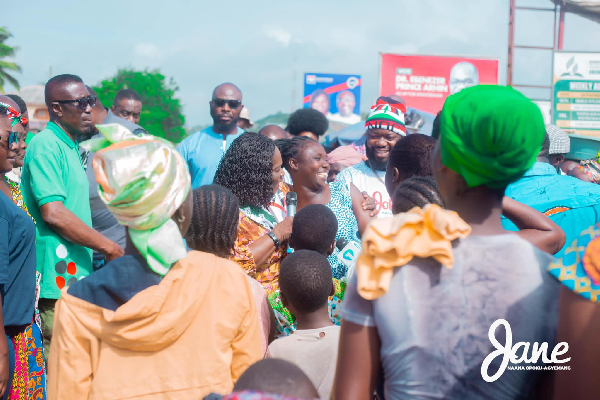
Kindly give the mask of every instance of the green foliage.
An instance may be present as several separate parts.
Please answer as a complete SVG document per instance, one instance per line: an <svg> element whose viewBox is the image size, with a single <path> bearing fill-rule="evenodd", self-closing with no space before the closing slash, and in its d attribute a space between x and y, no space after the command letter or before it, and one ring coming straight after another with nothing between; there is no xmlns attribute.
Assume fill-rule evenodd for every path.
<svg viewBox="0 0 600 400"><path fill-rule="evenodd" d="M21 68L17 64L2 60L5 58L13 57L18 49L18 47L12 47L5 44L4 42L12 36L5 27L0 27L0 93L4 93L4 85L7 81L18 90L20 88L17 79L10 75L7 71L21 72Z"/></svg>
<svg viewBox="0 0 600 400"><path fill-rule="evenodd" d="M108 108L112 105L117 92L122 89L134 89L141 95L143 105L141 114L140 125L150 134L178 143L186 137L186 132L184 128L185 118L182 114L180 101L174 96L179 89L172 78L167 83L165 77L158 70L141 72L127 69L118 70L117 76L103 81L98 85L93 87L103 105Z"/></svg>

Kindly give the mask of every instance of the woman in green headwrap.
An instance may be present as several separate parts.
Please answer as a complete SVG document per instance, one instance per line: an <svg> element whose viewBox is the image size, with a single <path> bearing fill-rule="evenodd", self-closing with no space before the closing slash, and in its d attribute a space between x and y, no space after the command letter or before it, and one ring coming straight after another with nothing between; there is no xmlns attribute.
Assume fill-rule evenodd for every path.
<svg viewBox="0 0 600 400"><path fill-rule="evenodd" d="M201 398L211 392L228 393L240 374L250 365L262 357L260 337L254 298L244 274L235 263L211 254L194 251L187 253L182 240L189 228L193 209L189 174L184 160L169 142L150 136L137 137L119 124L97 126L105 138L82 143L82 147L95 151L93 166L101 198L119 222L127 227L128 239L125 256L112 261L96 272L64 289L55 309L54 335L49 365L48 399L122 398L175 399Z"/></svg>
<svg viewBox="0 0 600 400"><path fill-rule="evenodd" d="M501 223L502 204L505 187L525 173L534 162L543 141L545 129L541 113L533 103L512 88L495 86L475 86L448 97L441 115L441 136L433 155L432 164L434 177L447 210L431 205L414 212L372 222L363 235L363 252L358 260L355 277L346 290L334 396L341 399L363 399L372 396L381 364L385 377L384 390L386 398L509 399L526 399L541 379L537 371L504 370L501 356L495 357L488 369L484 361L494 349L487 332L496 320L507 320L512 330L513 342L549 342L549 349L553 349L557 307L557 285L544 271L552 257L516 235L504 230Z"/></svg>

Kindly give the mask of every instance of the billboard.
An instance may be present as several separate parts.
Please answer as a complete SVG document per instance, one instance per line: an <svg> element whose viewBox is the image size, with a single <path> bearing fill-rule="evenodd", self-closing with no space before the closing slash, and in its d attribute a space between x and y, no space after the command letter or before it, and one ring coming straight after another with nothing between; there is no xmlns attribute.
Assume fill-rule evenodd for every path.
<svg viewBox="0 0 600 400"><path fill-rule="evenodd" d="M304 108L314 108L321 112L331 121L339 122L351 125L361 121L360 112L360 89L362 84L361 75L355 75L330 74L316 73L305 73L304 78L304 96L303 100Z"/></svg>
<svg viewBox="0 0 600 400"><path fill-rule="evenodd" d="M544 124L551 124L552 122L552 102L549 100L532 100L533 103L537 105L541 112L544 120Z"/></svg>
<svg viewBox="0 0 600 400"><path fill-rule="evenodd" d="M600 53L571 52L555 51L553 62L553 123L561 128L575 131L573 133L596 136L600 136Z"/></svg>
<svg viewBox="0 0 600 400"><path fill-rule="evenodd" d="M499 59L484 59L459 57L380 54L380 77L379 96L387 96L395 94L402 97L405 101L407 106L435 114L442 109L445 100L448 96L465 88L479 84L498 84Z"/></svg>

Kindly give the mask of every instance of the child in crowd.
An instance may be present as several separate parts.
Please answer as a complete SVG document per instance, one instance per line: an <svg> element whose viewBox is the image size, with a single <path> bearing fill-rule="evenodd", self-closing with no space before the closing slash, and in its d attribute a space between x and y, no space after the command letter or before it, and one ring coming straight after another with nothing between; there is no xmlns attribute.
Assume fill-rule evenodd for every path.
<svg viewBox="0 0 600 400"><path fill-rule="evenodd" d="M392 210L394 215L401 213L410 211L412 208L417 207L423 208L426 204L437 204L444 209L444 203L433 177L423 177L416 176L407 179L400 184L394 192L392 196L392 201L393 205Z"/></svg>
<svg viewBox="0 0 600 400"><path fill-rule="evenodd" d="M335 374L340 328L331 322L328 311L328 297L334 293L331 268L326 258L321 254L314 251L304 250L297 250L286 258L281 264L279 281L281 300L284 306L296 316L297 327L294 334L276 340L270 344L267 353L267 358L279 358L292 362L300 367L308 376L317 389L320 397L327 400L330 396Z"/></svg>
<svg viewBox="0 0 600 400"><path fill-rule="evenodd" d="M317 204L313 204L304 207L297 213L294 219L290 241L290 246L295 250L311 250L328 257L333 253L337 243L335 239L338 228L338 222L334 212L325 205ZM346 280L340 280L333 278L334 288L334 293L329 299L328 306L330 318L336 325L340 325L341 317L340 315L342 302L346 287Z"/></svg>
<svg viewBox="0 0 600 400"><path fill-rule="evenodd" d="M336 243L335 239L338 228L338 222L334 214L329 208L324 205L318 204L311 204L298 211L294 218L290 240L290 247L296 250L312 250L326 257L333 253Z"/></svg>
<svg viewBox="0 0 600 400"><path fill-rule="evenodd" d="M316 399L318 395L317 391L311 381L299 367L287 361L279 359L265 359L257 362L250 366L240 377L234 387L233 392L229 395L222 396L217 394L211 394L203 399L205 400L255 400L259 399L264 400Z"/></svg>
<svg viewBox="0 0 600 400"><path fill-rule="evenodd" d="M326 257L333 253L336 243L335 239L338 228L338 222L334 213L327 207L318 203L304 207L298 211L294 218L289 244L295 251L302 250L309 250L314 251ZM296 328L295 316L282 304L279 291L269 294L269 301L273 309L277 322L277 337L290 335ZM332 278L335 289L334 295L329 298L328 304L330 319L335 325L340 325L340 308L347 283Z"/></svg>

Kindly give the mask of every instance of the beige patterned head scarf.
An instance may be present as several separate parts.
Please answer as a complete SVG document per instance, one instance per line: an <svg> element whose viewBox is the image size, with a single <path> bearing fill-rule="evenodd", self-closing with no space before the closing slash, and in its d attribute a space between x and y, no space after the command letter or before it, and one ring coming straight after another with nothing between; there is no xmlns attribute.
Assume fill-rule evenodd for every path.
<svg viewBox="0 0 600 400"><path fill-rule="evenodd" d="M189 193L191 182L186 163L170 142L150 135L136 136L119 124L97 125L103 137L81 143L81 147L87 150L96 152L93 161L93 167L99 187L99 195L119 223L129 228L129 234L134 244L147 261L151 269L161 275L165 275L173 263L186 256L186 250L178 227L171 217L182 204Z"/></svg>

